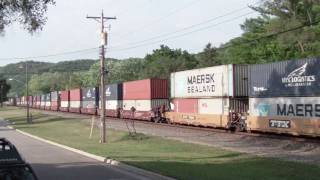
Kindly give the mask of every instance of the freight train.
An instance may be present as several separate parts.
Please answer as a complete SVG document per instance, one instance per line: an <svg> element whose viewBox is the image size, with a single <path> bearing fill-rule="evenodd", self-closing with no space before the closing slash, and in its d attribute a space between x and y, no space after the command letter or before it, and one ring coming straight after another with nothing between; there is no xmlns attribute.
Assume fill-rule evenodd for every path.
<svg viewBox="0 0 320 180"><path fill-rule="evenodd" d="M110 117L142 120L149 121L229 129L243 131L254 131L303 135L320 137L320 58L315 58L298 60L284 61L266 64L248 65L237 65L233 64L217 66L172 73L169 81L165 79L148 79L107 85L105 89L106 103L106 116ZM7 102L12 105L26 106L28 97L30 107L38 109L76 113L99 115L100 99L99 87L88 87L49 93L50 94L12 98Z"/></svg>

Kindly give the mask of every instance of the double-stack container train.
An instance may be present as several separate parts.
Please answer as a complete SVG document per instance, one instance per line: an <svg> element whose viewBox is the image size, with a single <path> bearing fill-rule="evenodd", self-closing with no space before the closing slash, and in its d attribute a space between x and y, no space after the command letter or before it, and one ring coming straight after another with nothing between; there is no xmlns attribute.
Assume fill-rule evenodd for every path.
<svg viewBox="0 0 320 180"><path fill-rule="evenodd" d="M280 133L287 133L297 135L320 136L320 70L320 58L315 58L307 59L277 62L268 64L240 65L231 64L171 73L169 89L169 81L165 79L147 79L107 85L105 89L106 105L106 116L111 117L142 120L149 121L166 122L170 123L247 131L254 131ZM33 103L34 108L66 112L99 115L100 100L99 88L89 87L50 93L46 95L36 96L30 99ZM26 97L22 96L9 101L19 106L26 106Z"/></svg>

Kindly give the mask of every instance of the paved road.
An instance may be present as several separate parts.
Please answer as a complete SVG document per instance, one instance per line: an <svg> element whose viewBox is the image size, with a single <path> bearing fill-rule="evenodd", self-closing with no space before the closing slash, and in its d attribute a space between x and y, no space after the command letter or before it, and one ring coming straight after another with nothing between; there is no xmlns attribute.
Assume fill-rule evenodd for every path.
<svg viewBox="0 0 320 180"><path fill-rule="evenodd" d="M4 126L6 125L5 121L0 120L0 137L5 137L15 144L20 152L24 157L31 165L34 169L40 180L104 180L108 179L111 180L130 179L134 180L149 179L159 179L159 177L152 177L133 173L116 166L111 166L104 164L100 162L72 152L34 139L23 135L13 130L9 129Z"/></svg>

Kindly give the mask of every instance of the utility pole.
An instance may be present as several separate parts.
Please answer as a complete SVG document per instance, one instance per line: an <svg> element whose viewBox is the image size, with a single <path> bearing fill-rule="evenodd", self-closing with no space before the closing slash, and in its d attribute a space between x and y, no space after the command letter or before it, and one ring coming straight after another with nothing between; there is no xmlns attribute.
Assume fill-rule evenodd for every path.
<svg viewBox="0 0 320 180"><path fill-rule="evenodd" d="M107 34L104 29L105 28L104 23L108 20L114 20L117 18L115 17L105 17L102 9L101 17L93 16L87 16L88 19L93 19L101 23L101 38L100 57L100 90L101 104L100 121L102 124L101 140L99 141L102 143L106 143L106 128L105 109L105 99L106 101L105 94L105 77L107 72L105 66L105 47L107 44Z"/></svg>

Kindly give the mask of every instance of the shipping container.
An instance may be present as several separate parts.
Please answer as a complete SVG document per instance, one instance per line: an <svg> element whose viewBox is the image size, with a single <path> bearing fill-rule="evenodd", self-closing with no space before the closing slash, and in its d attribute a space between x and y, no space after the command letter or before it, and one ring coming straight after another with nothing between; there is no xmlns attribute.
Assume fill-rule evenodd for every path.
<svg viewBox="0 0 320 180"><path fill-rule="evenodd" d="M174 112L189 113L198 113L198 99L174 99L173 102L173 107L171 107Z"/></svg>
<svg viewBox="0 0 320 180"><path fill-rule="evenodd" d="M249 89L250 97L289 97L312 96L320 96L320 72L318 68L320 65L320 58L311 58L309 59L295 60L278 62L266 64L251 65L249 69Z"/></svg>
<svg viewBox="0 0 320 180"><path fill-rule="evenodd" d="M99 88L82 88L81 90L82 94L81 101L81 113L86 114L96 114L97 107L99 102Z"/></svg>
<svg viewBox="0 0 320 180"><path fill-rule="evenodd" d="M168 111L169 107L169 101L166 99L153 99L151 100L123 100L123 108L120 115L122 118L131 119L147 120L150 121L154 116L153 110L162 106L163 105L165 106ZM135 110L133 112L132 110L132 106Z"/></svg>
<svg viewBox="0 0 320 180"><path fill-rule="evenodd" d="M69 106L70 94L68 90L64 91L59 92L61 93L60 98L60 111L64 112L68 112L69 110Z"/></svg>
<svg viewBox="0 0 320 180"><path fill-rule="evenodd" d="M59 92L57 91L53 91L55 92L51 92L51 101L58 101L59 97Z"/></svg>
<svg viewBox="0 0 320 180"><path fill-rule="evenodd" d="M123 99L126 100L140 100L161 99L167 99L168 97L168 81L165 79L147 79L143 80L127 82L123 83Z"/></svg>
<svg viewBox="0 0 320 180"><path fill-rule="evenodd" d="M36 97L36 108L39 109L40 109L41 103L41 97L42 96L38 95Z"/></svg>
<svg viewBox="0 0 320 180"><path fill-rule="evenodd" d="M198 69L189 70L180 72L172 73L171 76L171 98L200 98L221 97L225 97L248 96L248 65L220 65L222 66L217 66Z"/></svg>
<svg viewBox="0 0 320 180"><path fill-rule="evenodd" d="M121 83L119 84L114 84L106 85L105 89L106 93L105 91L106 100L122 100L123 98L123 84Z"/></svg>
<svg viewBox="0 0 320 180"><path fill-rule="evenodd" d="M229 98L212 98L210 99L199 99L198 102L198 114L209 114L224 115L228 115L229 111Z"/></svg>
<svg viewBox="0 0 320 180"><path fill-rule="evenodd" d="M33 102L32 100L33 104L32 102L32 108L36 108L37 106L37 96L33 96Z"/></svg>
<svg viewBox="0 0 320 180"><path fill-rule="evenodd" d="M45 110L50 110L51 108L51 94L49 93L47 94L46 95L45 106Z"/></svg>
<svg viewBox="0 0 320 180"><path fill-rule="evenodd" d="M41 95L40 109L45 109L46 99L46 95Z"/></svg>
<svg viewBox="0 0 320 180"><path fill-rule="evenodd" d="M293 117L316 118L320 118L320 97L278 97L276 98L250 98L250 115L253 116L260 116L264 117L268 116L269 117L276 116Z"/></svg>
<svg viewBox="0 0 320 180"><path fill-rule="evenodd" d="M283 133L287 133L297 135L320 136L320 97L278 97L276 98L250 98L250 114L247 118L246 124L248 130L252 130L268 132Z"/></svg>
<svg viewBox="0 0 320 180"><path fill-rule="evenodd" d="M74 90L70 90L69 95L70 93L69 97L70 95L70 101L80 101L81 99L81 94L82 96L81 91L81 89L72 89Z"/></svg>
<svg viewBox="0 0 320 180"><path fill-rule="evenodd" d="M81 113L81 101L69 101L69 112L77 113Z"/></svg>

